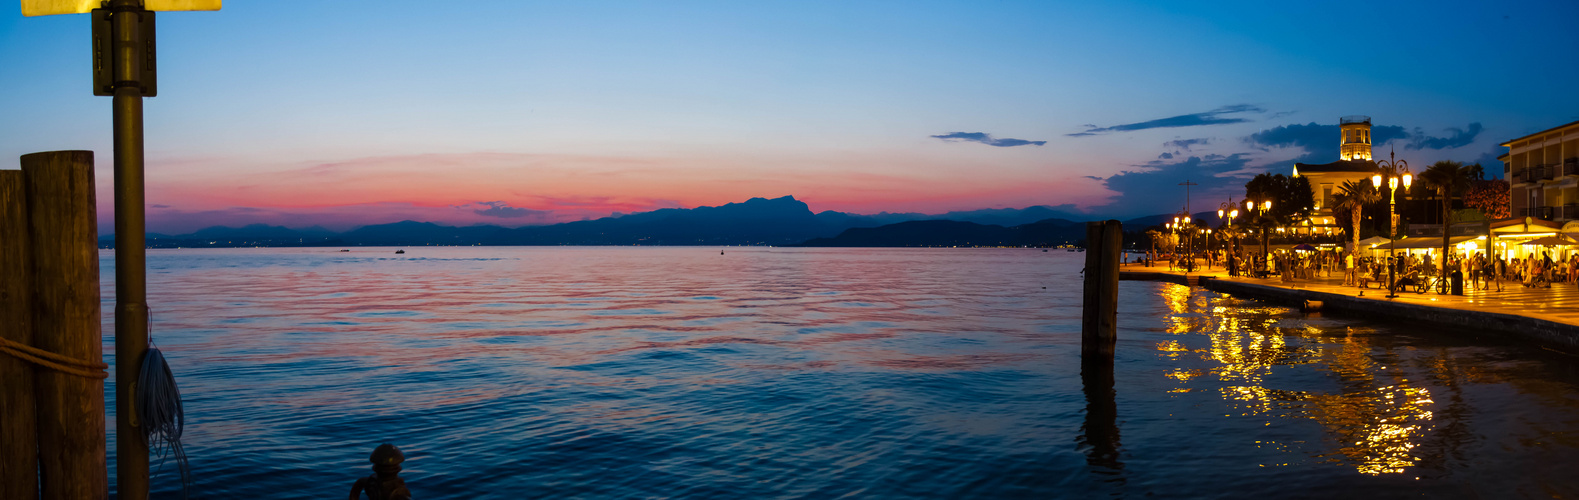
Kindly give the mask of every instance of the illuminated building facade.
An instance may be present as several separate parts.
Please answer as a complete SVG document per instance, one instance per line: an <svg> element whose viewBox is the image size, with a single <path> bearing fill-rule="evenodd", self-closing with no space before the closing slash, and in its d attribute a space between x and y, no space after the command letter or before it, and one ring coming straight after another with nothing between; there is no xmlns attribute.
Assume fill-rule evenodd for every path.
<svg viewBox="0 0 1579 500"><path fill-rule="evenodd" d="M1371 123L1369 116L1352 115L1340 118L1341 140L1340 159L1345 161L1364 160L1372 160L1371 135Z"/></svg>
<svg viewBox="0 0 1579 500"><path fill-rule="evenodd" d="M1371 176L1380 171L1372 159L1371 136L1371 117L1355 115L1340 118L1340 160L1324 164L1313 164L1297 163L1293 170L1293 177L1305 176L1313 192L1314 206L1307 225L1299 230L1303 232L1326 233L1338 233L1347 227L1347 221L1338 221L1334 219L1333 206L1344 182L1351 181L1369 183Z"/></svg>
<svg viewBox="0 0 1579 500"><path fill-rule="evenodd" d="M1504 177L1511 185L1510 202L1511 214L1516 218L1530 217L1536 219L1561 222L1579 220L1579 121L1514 139L1500 145L1508 148L1507 153L1498 158L1504 162Z"/></svg>

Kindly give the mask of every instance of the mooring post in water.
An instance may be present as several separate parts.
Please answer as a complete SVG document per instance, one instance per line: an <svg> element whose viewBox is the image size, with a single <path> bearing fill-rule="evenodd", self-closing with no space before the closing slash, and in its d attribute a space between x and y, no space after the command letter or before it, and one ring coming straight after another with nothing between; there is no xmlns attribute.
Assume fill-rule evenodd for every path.
<svg viewBox="0 0 1579 500"><path fill-rule="evenodd" d="M24 155L21 159L27 205L29 250L33 271L34 346L50 354L56 364L66 364L63 368L37 368L35 386L42 499L107 499L106 441L103 361L93 157L92 151L56 151Z"/></svg>
<svg viewBox="0 0 1579 500"><path fill-rule="evenodd" d="M1082 356L1113 357L1116 338L1116 309L1118 282L1118 264L1121 247L1122 224L1116 220L1087 222L1087 245L1084 280L1082 323Z"/></svg>
<svg viewBox="0 0 1579 500"><path fill-rule="evenodd" d="M350 493L350 500L359 500L365 490L368 500L410 500L411 495L404 482L397 474L403 469L400 465L404 460L403 453L394 445L384 442L374 450L369 459L373 464L374 474L356 481Z"/></svg>
<svg viewBox="0 0 1579 500"><path fill-rule="evenodd" d="M34 499L38 497L37 438L34 386L34 365L14 354L15 348L0 348L0 498ZM6 343L33 346L31 269L23 175L19 170L0 170L0 338Z"/></svg>

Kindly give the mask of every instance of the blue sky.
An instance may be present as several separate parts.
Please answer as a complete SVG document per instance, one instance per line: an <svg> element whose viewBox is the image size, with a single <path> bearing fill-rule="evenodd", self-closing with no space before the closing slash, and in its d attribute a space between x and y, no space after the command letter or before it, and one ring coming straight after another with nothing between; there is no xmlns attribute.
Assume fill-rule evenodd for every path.
<svg viewBox="0 0 1579 500"><path fill-rule="evenodd" d="M1353 2L475 2L231 0L220 11L159 14L160 96L147 100L149 219L154 231L177 232L215 224L354 225L409 219L454 223L534 224L675 206L715 205L757 196L795 195L817 209L867 213L1060 205L1102 216L1135 216L1176 210L1183 200L1177 184L1187 178L1201 183L1196 200L1238 194L1248 176L1302 161L1336 160L1336 118L1359 113L1402 131L1392 145L1410 164L1487 160L1510 138L1578 120L1579 3ZM23 18L16 7L0 10L0 64L8 69L0 102L0 158L53 149L92 149L99 153L102 217L109 218L110 99L90 95L87 16Z"/></svg>

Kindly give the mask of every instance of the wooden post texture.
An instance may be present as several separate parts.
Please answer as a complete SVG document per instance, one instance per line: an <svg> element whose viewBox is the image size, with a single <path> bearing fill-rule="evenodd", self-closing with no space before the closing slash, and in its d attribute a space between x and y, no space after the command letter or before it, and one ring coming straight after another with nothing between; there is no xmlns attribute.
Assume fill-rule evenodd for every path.
<svg viewBox="0 0 1579 500"><path fill-rule="evenodd" d="M1082 356L1101 356L1112 359L1116 338L1116 309L1119 259L1122 243L1122 226L1118 220L1087 222L1087 243L1084 279L1082 322Z"/></svg>
<svg viewBox="0 0 1579 500"><path fill-rule="evenodd" d="M38 494L38 456L34 387L34 365L16 356L0 353L0 499L36 499ZM18 170L0 170L0 338L27 346L34 346L33 339L31 272L23 173Z"/></svg>
<svg viewBox="0 0 1579 500"><path fill-rule="evenodd" d="M46 351L79 361L102 362L101 316L93 158L92 151L56 151L24 155L20 158L25 179L34 284L34 345ZM44 500L67 499L108 499L104 381L51 369L38 369L35 386L39 435L41 495Z"/></svg>

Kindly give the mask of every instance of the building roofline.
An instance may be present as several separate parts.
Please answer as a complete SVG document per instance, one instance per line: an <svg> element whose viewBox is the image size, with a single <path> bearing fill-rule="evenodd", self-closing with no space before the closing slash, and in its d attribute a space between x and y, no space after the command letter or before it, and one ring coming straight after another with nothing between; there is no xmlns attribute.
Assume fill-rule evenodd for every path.
<svg viewBox="0 0 1579 500"><path fill-rule="evenodd" d="M1547 129L1534 133L1508 140L1500 143L1500 146L1509 148L1512 143L1550 132L1556 130L1572 126L1579 125L1579 121L1576 121Z"/></svg>
<svg viewBox="0 0 1579 500"><path fill-rule="evenodd" d="M1302 172L1315 173L1366 173L1373 172L1379 167L1374 160L1338 160L1337 161L1321 164L1316 164L1296 163L1295 168Z"/></svg>

